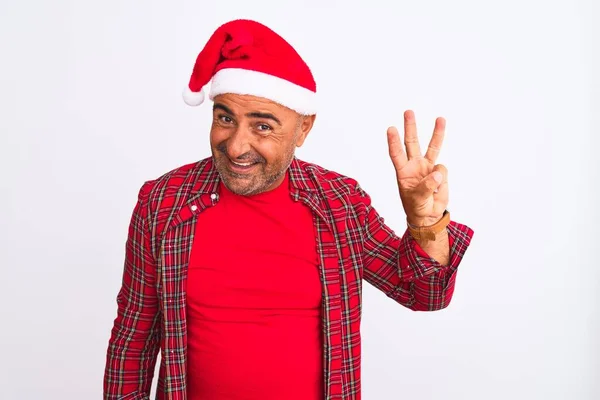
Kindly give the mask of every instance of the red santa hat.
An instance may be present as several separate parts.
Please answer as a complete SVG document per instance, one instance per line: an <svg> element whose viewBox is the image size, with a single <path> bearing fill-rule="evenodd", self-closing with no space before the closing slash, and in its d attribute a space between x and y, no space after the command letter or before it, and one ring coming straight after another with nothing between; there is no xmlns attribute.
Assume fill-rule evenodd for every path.
<svg viewBox="0 0 600 400"><path fill-rule="evenodd" d="M251 95L268 99L278 103L304 115L316 114L316 84L308 66L290 44L271 29L255 21L247 20L235 20L224 24L215 31L198 56L188 85L183 92L184 101L191 106L197 106L203 103L205 96L205 86L211 81L209 97L212 101L216 95L227 93Z"/></svg>

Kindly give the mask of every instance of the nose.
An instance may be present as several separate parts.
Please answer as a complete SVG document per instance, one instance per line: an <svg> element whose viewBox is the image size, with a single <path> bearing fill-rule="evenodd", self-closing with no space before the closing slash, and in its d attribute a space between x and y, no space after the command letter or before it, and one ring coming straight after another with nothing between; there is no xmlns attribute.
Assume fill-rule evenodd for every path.
<svg viewBox="0 0 600 400"><path fill-rule="evenodd" d="M251 152L251 134L248 129L240 126L239 125L227 141L227 152L230 158L242 160L243 155Z"/></svg>

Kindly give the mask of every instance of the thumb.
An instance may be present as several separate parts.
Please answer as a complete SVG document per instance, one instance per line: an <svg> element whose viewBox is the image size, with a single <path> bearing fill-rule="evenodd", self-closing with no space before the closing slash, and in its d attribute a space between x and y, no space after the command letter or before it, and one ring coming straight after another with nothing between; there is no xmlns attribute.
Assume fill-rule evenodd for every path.
<svg viewBox="0 0 600 400"><path fill-rule="evenodd" d="M440 168L434 168L434 171L428 175L420 182L415 191L415 193L418 199L423 201L430 197L439 187L443 183L444 179L444 167Z"/></svg>

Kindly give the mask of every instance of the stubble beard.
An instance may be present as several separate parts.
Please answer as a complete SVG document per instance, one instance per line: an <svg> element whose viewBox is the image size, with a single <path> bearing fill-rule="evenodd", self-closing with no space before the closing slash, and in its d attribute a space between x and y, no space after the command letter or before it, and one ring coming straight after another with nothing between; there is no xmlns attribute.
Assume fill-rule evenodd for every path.
<svg viewBox="0 0 600 400"><path fill-rule="evenodd" d="M229 160L227 153L223 150L223 145L218 145L216 149L213 149L213 158L215 166L224 185L233 193L244 196L251 196L270 190L272 185L284 176L292 161L295 155L295 140L293 140L290 146L281 158L274 163L267 170L267 164L264 159L257 164L257 172L249 176L244 174L239 174L229 170L227 167ZM254 157L246 157L250 160Z"/></svg>

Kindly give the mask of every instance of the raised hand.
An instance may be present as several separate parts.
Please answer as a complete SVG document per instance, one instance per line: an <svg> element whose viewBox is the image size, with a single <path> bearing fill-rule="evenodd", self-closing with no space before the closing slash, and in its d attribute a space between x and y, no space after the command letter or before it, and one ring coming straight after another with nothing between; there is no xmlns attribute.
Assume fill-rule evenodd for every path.
<svg viewBox="0 0 600 400"><path fill-rule="evenodd" d="M392 126L387 131L389 154L395 169L400 196L409 224L419 226L426 226L434 224L441 219L447 207L449 198L448 191L447 168L440 164L434 164L440 152L445 132L445 119L440 117L436 119L433 134L426 152L425 156L422 155L418 139L415 116L411 109L404 112L404 141L405 151L397 128Z"/></svg>

